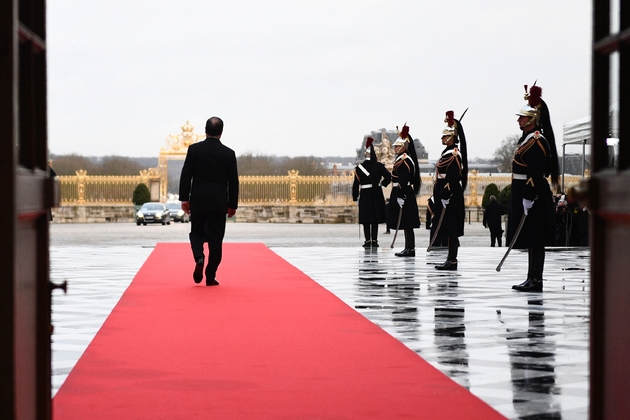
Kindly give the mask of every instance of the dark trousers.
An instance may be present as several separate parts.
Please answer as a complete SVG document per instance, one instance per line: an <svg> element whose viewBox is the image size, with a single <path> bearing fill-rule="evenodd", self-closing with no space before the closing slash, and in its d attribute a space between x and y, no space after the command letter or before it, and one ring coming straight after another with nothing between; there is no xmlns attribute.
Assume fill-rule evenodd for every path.
<svg viewBox="0 0 630 420"><path fill-rule="evenodd" d="M493 232L491 229L490 233L491 237L491 247L495 247L495 241L498 242L498 247L502 247L502 232Z"/></svg>
<svg viewBox="0 0 630 420"><path fill-rule="evenodd" d="M368 241L372 240L373 241L377 241L378 233L378 224L363 224L363 225L365 240Z"/></svg>
<svg viewBox="0 0 630 420"><path fill-rule="evenodd" d="M545 250L544 245L540 247L528 248L528 273L527 278L537 280L543 280L543 273L545 257Z"/></svg>
<svg viewBox="0 0 630 420"><path fill-rule="evenodd" d="M405 245L405 249L409 249L411 250L415 249L415 234L413 229L404 229Z"/></svg>
<svg viewBox="0 0 630 420"><path fill-rule="evenodd" d="M191 214L190 222L191 224L191 231L189 236L193 255L196 263L205 259L204 254L204 242L208 242L209 252L208 263L205 270L206 279L215 279L217 270L222 258L222 242L224 237L226 224L226 214L223 212L195 209Z"/></svg>
<svg viewBox="0 0 630 420"><path fill-rule="evenodd" d="M459 241L457 236L453 236L455 237L448 237L448 253L447 260L452 262L457 261L458 251L459 245Z"/></svg>

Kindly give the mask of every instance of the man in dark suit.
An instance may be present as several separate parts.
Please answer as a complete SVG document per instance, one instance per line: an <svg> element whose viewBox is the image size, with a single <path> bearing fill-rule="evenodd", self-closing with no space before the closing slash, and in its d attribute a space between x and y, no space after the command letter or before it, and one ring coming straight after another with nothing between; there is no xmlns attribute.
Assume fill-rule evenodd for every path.
<svg viewBox="0 0 630 420"><path fill-rule="evenodd" d="M189 237L196 266L193 275L194 283L202 283L205 257L203 248L206 239L209 245L209 257L205 272L207 286L217 285L216 272L222 258L222 242L225 234L226 216L233 217L238 206L239 185L236 156L233 150L222 144L220 140L223 129L223 121L216 116L207 120L205 130L207 139L189 146L180 177L179 197L182 202L182 209L190 215L191 231Z"/></svg>
<svg viewBox="0 0 630 420"><path fill-rule="evenodd" d="M495 247L495 242L498 242L498 246L502 247L502 236L503 230L501 224L501 218L504 213L503 208L498 202L495 196L491 195L485 209L483 219L483 225L485 228L489 228L491 237L491 247Z"/></svg>

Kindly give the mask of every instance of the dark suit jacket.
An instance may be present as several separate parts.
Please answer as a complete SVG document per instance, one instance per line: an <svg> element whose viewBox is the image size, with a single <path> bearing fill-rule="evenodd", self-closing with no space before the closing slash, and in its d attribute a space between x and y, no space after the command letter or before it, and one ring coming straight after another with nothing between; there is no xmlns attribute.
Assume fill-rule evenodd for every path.
<svg viewBox="0 0 630 420"><path fill-rule="evenodd" d="M489 228L492 234L497 234L499 235L503 232L501 224L501 217L504 213L503 208L497 201L489 201L485 209L483 219L483 226Z"/></svg>
<svg viewBox="0 0 630 420"><path fill-rule="evenodd" d="M199 209L226 212L228 208L237 209L238 203L239 184L236 157L234 151L221 143L220 139L209 137L204 141L190 145L186 157L181 173L179 191L179 200L184 201L189 201L191 209Z"/></svg>

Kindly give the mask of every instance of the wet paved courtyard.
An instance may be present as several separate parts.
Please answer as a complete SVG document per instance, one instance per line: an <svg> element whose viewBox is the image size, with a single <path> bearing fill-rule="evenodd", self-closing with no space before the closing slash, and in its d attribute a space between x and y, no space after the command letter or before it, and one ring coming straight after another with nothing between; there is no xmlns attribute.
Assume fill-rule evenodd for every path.
<svg viewBox="0 0 630 420"><path fill-rule="evenodd" d="M513 250L499 273L495 269L507 248L489 248L487 232L475 225L468 227L468 238L462 238L458 272L439 272L433 267L445 260L447 250L441 249L426 252L426 233L419 230L416 258L398 258L390 248L391 235L381 235L381 249L363 250L356 225L240 225L228 225L226 242L264 242L273 250L450 377L506 416L513 419L586 419L588 410L588 371L590 256L588 249L549 249L546 257L544 293L515 293L510 286L524 280L527 254ZM53 297L53 393L59 387L151 251L157 234L160 241L185 241L188 227L135 228L115 225L51 226L51 265L53 282L69 280L68 294L55 293Z"/></svg>

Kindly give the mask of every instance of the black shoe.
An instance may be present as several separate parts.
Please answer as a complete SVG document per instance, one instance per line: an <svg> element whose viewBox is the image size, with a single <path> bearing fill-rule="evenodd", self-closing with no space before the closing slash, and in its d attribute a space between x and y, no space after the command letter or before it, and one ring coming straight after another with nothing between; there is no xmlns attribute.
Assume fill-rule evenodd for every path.
<svg viewBox="0 0 630 420"><path fill-rule="evenodd" d="M366 240L362 246L364 248L368 248L372 247L372 242L370 240Z"/></svg>
<svg viewBox="0 0 630 420"><path fill-rule="evenodd" d="M218 286L219 284L217 280L216 279L208 280L207 278L206 282L206 286Z"/></svg>
<svg viewBox="0 0 630 420"><path fill-rule="evenodd" d="M384 234L390 234L390 230L389 229L385 231Z"/></svg>
<svg viewBox="0 0 630 420"><path fill-rule="evenodd" d="M526 292L542 292L543 290L542 280L531 279L529 278L522 283L518 285L513 285L512 288L514 290Z"/></svg>
<svg viewBox="0 0 630 420"><path fill-rule="evenodd" d="M199 260L196 264L195 269L193 275L194 282L197 284L201 283L201 282L203 278L203 272L204 264L203 260Z"/></svg>
<svg viewBox="0 0 630 420"><path fill-rule="evenodd" d="M378 248L379 246L378 242L379 241L375 240L370 241L372 242L371 246L374 248Z"/></svg>
<svg viewBox="0 0 630 420"><path fill-rule="evenodd" d="M401 251L397 253L395 253L395 256L402 257L415 257L415 249L408 249L406 248Z"/></svg>
<svg viewBox="0 0 630 420"><path fill-rule="evenodd" d="M439 270L456 271L457 269L457 261L452 261L446 260L443 264L435 266L435 269Z"/></svg>

